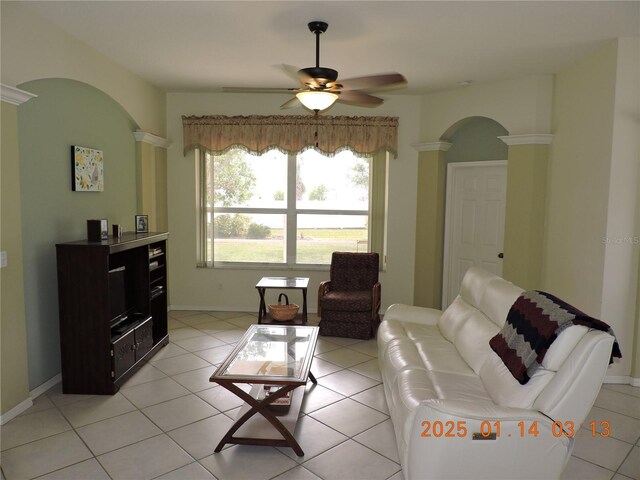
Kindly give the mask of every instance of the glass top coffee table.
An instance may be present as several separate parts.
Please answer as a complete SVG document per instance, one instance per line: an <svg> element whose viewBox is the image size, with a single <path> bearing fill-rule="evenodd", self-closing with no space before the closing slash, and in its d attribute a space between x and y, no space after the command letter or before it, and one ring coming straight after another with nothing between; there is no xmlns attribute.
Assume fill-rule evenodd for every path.
<svg viewBox="0 0 640 480"><path fill-rule="evenodd" d="M251 325L234 349L210 378L210 382L216 382L242 399L245 403L238 414L234 424L216 447L215 452L220 452L226 443L241 444L283 446L291 447L299 457L305 454L293 436L304 393L304 388L294 392L297 387L305 386L309 378L314 384L318 383L310 371L318 336L318 326L278 325ZM249 394L236 384L252 384ZM286 400L289 405L283 406L277 404ZM263 393L269 388L268 394Z"/></svg>

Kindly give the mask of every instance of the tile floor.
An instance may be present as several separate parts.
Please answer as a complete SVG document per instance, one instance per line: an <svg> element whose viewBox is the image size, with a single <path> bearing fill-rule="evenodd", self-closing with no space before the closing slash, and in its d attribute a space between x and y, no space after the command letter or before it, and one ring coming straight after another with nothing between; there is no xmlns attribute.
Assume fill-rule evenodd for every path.
<svg viewBox="0 0 640 480"><path fill-rule="evenodd" d="M254 314L223 312L175 312L170 313L171 343L163 349L113 396L63 395L59 384L35 400L33 407L1 428L1 457L2 479L200 479L303 480L402 479L392 426L388 416L377 363L375 342L321 336L312 369L319 382L315 387L308 386L296 435L306 455L300 458L287 448L243 446L228 446L218 454L212 454L215 446L231 424L240 403L236 397L208 381L214 367L222 361L249 324L258 322ZM578 437L574 453L564 474L563 479L640 479L640 389L624 385L604 385L587 421L608 421L611 425L611 437L594 439L586 430Z"/></svg>

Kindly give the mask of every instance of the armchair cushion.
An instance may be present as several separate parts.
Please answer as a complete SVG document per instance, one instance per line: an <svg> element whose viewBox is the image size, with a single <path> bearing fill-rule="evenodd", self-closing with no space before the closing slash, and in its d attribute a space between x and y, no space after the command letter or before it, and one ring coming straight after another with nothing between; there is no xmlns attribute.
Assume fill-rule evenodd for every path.
<svg viewBox="0 0 640 480"><path fill-rule="evenodd" d="M322 309L325 311L331 310L344 311L352 311L356 312L363 311L370 311L372 307L372 290L367 291L331 291L326 294L323 299Z"/></svg>

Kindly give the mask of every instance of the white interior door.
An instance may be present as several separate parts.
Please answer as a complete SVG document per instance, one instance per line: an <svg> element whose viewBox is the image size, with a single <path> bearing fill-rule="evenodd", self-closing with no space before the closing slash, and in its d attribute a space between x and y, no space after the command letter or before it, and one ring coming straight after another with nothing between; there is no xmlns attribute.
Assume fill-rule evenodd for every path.
<svg viewBox="0 0 640 480"><path fill-rule="evenodd" d="M457 297L463 276L470 266L479 266L498 275L502 275L507 165L506 161L492 161L488 162L449 163L447 174L447 197L445 219L445 235L443 281L443 310Z"/></svg>

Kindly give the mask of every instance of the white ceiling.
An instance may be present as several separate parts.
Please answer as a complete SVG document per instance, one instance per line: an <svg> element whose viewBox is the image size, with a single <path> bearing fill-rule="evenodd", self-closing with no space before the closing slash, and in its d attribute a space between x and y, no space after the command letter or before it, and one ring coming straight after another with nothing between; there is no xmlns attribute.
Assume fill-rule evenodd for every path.
<svg viewBox="0 0 640 480"><path fill-rule="evenodd" d="M276 67L284 63L307 67L315 64L315 39L306 26L310 20L322 20L329 23L329 29L321 38L321 65L338 70L341 78L395 71L402 73L408 80L408 88L397 93L425 93L457 87L458 82L468 80L480 83L529 75L553 73L607 41L619 37L640 35L640 1L518 1L498 2L476 1L465 2L451 1L312 1L57 1L25 2L26 6L153 84L169 92L216 91L223 86L264 87L292 87L294 82Z"/></svg>

